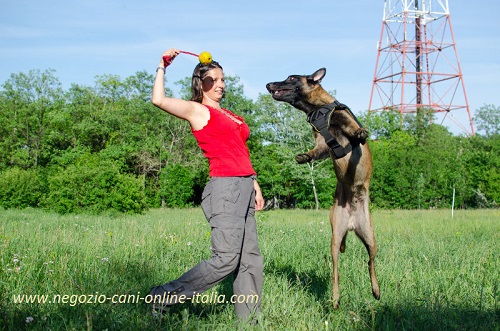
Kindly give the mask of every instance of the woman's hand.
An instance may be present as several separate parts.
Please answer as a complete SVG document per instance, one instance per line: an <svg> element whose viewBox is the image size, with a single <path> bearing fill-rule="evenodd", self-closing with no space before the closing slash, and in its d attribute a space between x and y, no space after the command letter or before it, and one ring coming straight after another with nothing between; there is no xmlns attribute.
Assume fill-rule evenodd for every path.
<svg viewBox="0 0 500 331"><path fill-rule="evenodd" d="M255 198L255 210L258 211L262 210L265 202L259 185L257 181L258 180L254 180Z"/></svg>
<svg viewBox="0 0 500 331"><path fill-rule="evenodd" d="M162 59L160 62L159 66L165 68L170 65L178 54L180 54L180 51L174 48L171 48L163 53L162 55Z"/></svg>

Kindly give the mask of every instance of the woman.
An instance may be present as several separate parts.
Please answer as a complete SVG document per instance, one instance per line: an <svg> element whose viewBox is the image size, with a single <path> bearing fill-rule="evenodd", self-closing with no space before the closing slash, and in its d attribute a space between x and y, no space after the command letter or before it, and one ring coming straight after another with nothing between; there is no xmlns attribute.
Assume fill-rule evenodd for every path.
<svg viewBox="0 0 500 331"><path fill-rule="evenodd" d="M247 319L260 311L263 275L263 259L259 249L254 211L263 209L264 200L251 163L246 143L250 133L248 127L242 118L221 107L220 102L224 94L225 85L222 67L215 61L207 65L198 64L194 70L192 78L192 97L190 101L166 97L164 83L165 66L163 56L169 56L171 63L180 52L176 49L171 49L163 53L155 78L152 100L154 105L174 116L187 120L190 124L192 132L209 163L210 179L203 192L201 207L211 227L212 257L201 262L176 280L153 288L150 293L161 307L187 301L212 287L229 275L234 274L233 290L237 300L225 299L231 302L235 301L235 313L242 319Z"/></svg>

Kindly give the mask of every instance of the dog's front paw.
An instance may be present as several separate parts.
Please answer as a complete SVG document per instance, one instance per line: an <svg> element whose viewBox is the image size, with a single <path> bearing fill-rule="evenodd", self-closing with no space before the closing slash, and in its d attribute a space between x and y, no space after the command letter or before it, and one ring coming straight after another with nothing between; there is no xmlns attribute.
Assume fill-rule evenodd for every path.
<svg viewBox="0 0 500 331"><path fill-rule="evenodd" d="M356 138L363 141L367 139L369 135L367 130L365 128L361 128L357 130L356 129L355 136Z"/></svg>
<svg viewBox="0 0 500 331"><path fill-rule="evenodd" d="M302 164L309 162L313 159L312 158L310 155L306 154L297 154L295 158L297 162L297 163Z"/></svg>

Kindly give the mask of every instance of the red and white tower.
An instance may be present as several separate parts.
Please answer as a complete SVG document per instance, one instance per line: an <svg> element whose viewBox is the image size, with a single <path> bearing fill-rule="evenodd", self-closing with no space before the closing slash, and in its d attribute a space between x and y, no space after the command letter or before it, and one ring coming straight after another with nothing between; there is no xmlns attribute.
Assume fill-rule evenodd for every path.
<svg viewBox="0 0 500 331"><path fill-rule="evenodd" d="M396 110L402 115L408 113L416 113L421 110L427 109L432 111L439 122L450 121L457 125L462 131L469 135L475 134L453 32L451 24L448 0L385 0L382 29L379 42L377 48L378 52L368 112L388 110Z"/></svg>

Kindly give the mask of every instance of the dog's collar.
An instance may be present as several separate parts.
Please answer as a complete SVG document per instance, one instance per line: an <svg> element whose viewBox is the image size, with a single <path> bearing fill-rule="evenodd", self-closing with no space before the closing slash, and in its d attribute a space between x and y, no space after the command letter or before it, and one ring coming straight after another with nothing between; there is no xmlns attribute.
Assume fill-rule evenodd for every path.
<svg viewBox="0 0 500 331"><path fill-rule="evenodd" d="M347 110L351 114L358 124L362 127L354 115L347 106L335 100L334 102L323 106L307 114L307 120L316 132L320 133L324 138L326 143L330 148L334 154L335 160L343 157L352 151L352 146L350 143L344 147L338 143L334 136L329 131L331 118L335 110Z"/></svg>

